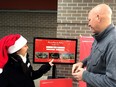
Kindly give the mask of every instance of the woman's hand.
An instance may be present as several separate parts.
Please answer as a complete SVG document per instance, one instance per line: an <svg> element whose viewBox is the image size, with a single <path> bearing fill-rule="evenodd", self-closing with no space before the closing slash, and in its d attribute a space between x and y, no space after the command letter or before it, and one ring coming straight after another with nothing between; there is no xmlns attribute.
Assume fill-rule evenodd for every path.
<svg viewBox="0 0 116 87"><path fill-rule="evenodd" d="M53 63L54 59L52 59L49 63L52 67L54 64Z"/></svg>

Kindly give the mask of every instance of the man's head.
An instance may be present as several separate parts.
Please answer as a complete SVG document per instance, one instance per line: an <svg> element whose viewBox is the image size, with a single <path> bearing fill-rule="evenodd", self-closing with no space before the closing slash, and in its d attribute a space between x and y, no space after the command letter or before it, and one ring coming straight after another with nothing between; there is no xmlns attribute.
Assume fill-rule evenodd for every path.
<svg viewBox="0 0 116 87"><path fill-rule="evenodd" d="M108 27L111 23L112 10L111 9L108 5L104 4L100 4L96 6L91 10L90 11L88 17L88 22L89 20L88 25L91 29L93 33L97 34L101 32Z"/></svg>

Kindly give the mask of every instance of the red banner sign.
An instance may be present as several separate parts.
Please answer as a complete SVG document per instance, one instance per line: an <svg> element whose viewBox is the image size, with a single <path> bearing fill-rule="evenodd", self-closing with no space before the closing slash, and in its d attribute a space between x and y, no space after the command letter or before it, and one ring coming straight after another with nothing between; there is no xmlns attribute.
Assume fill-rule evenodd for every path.
<svg viewBox="0 0 116 87"><path fill-rule="evenodd" d="M87 37L83 36L81 36L80 39L80 60L82 60L88 56L89 56L91 49L92 44L94 40L94 38L92 37L85 36ZM86 87L86 83L82 81L79 81L79 87Z"/></svg>

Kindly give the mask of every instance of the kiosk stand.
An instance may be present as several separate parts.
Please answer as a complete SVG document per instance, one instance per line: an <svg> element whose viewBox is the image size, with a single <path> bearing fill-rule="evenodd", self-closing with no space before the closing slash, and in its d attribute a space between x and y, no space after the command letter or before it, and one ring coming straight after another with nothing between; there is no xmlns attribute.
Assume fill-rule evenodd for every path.
<svg viewBox="0 0 116 87"><path fill-rule="evenodd" d="M52 72L52 78L56 78L56 65L53 65Z"/></svg>

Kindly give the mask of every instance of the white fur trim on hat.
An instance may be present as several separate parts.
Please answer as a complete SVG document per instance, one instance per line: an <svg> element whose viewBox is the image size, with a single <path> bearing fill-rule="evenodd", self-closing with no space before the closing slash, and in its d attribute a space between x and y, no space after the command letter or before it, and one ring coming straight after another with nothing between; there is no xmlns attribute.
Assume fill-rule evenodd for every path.
<svg viewBox="0 0 116 87"><path fill-rule="evenodd" d="M14 53L22 48L27 42L27 40L22 36L21 35L19 39L14 42L16 43L8 48L8 53L10 54Z"/></svg>
<svg viewBox="0 0 116 87"><path fill-rule="evenodd" d="M0 68L0 74L4 71L2 70L4 69Z"/></svg>

